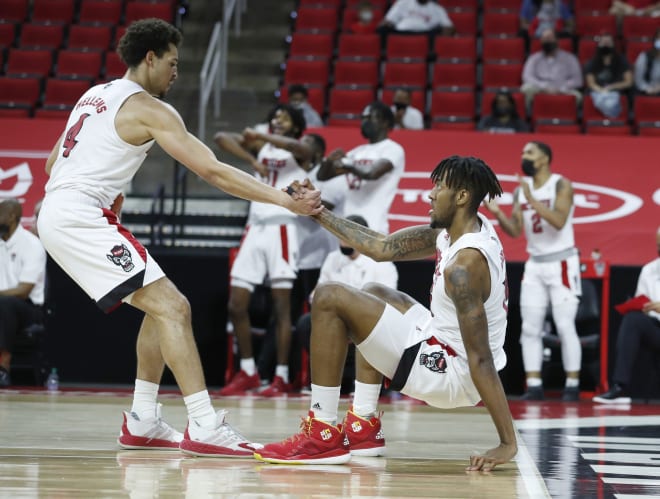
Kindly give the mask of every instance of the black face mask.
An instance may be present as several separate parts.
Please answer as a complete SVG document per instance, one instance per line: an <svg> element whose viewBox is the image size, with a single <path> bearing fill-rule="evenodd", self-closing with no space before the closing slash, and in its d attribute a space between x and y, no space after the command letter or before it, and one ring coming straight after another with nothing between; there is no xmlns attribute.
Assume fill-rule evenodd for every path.
<svg viewBox="0 0 660 499"><path fill-rule="evenodd" d="M598 54L601 56L607 56L612 54L613 52L613 47L607 46L601 46L603 47L598 47Z"/></svg>
<svg viewBox="0 0 660 499"><path fill-rule="evenodd" d="M10 228L8 224L0 224L0 238L3 238L8 235Z"/></svg>
<svg viewBox="0 0 660 499"><path fill-rule="evenodd" d="M361 133L363 137L369 140L375 139L377 135L378 131L377 132L376 125L372 122L367 120L362 122L361 127Z"/></svg>
<svg viewBox="0 0 660 499"><path fill-rule="evenodd" d="M523 159L521 163L521 165L523 173L527 176L533 176L536 172L533 161L529 159Z"/></svg>
<svg viewBox="0 0 660 499"><path fill-rule="evenodd" d="M496 106L494 110L494 113L496 117L510 116L511 112L511 108L507 107L504 107Z"/></svg>
<svg viewBox="0 0 660 499"><path fill-rule="evenodd" d="M348 247L340 246L340 248L339 248L342 254L349 257L353 255L356 249Z"/></svg>
<svg viewBox="0 0 660 499"><path fill-rule="evenodd" d="M557 43L555 42L544 42L540 45L542 49L545 54L551 54L557 47Z"/></svg>
<svg viewBox="0 0 660 499"><path fill-rule="evenodd" d="M408 106L408 104L395 102L394 104L393 102L394 107L399 111L406 109Z"/></svg>

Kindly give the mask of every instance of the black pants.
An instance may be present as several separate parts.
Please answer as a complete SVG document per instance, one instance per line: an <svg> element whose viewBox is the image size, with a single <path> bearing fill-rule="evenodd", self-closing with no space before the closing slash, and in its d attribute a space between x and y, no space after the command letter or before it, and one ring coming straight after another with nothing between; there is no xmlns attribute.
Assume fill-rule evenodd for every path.
<svg viewBox="0 0 660 499"><path fill-rule="evenodd" d="M11 352L14 341L19 332L29 325L35 323L39 323L43 321L43 315L42 308L33 304L29 300L25 300L16 297L0 296L0 349L6 350Z"/></svg>
<svg viewBox="0 0 660 499"><path fill-rule="evenodd" d="M642 312L635 311L625 315L619 329L617 341L616 363L613 382L625 386L629 386L639 353L642 347L656 352L660 352L660 322Z"/></svg>

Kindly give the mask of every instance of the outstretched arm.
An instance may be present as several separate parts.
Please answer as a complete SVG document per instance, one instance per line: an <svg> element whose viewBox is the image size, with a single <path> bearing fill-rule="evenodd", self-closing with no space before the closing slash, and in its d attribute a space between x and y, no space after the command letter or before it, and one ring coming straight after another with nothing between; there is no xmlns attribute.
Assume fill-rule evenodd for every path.
<svg viewBox="0 0 660 499"><path fill-rule="evenodd" d="M456 308L461 335L466 349L471 377L496 427L500 440L499 446L489 450L482 455L474 455L470 457L469 471L489 471L499 464L506 463L514 457L517 451L516 438L512 418L501 382L494 365L489 343L488 326L484 303L488 298L490 290L490 275L485 258L478 250L469 248L460 251L445 269L445 287Z"/></svg>
<svg viewBox="0 0 660 499"><path fill-rule="evenodd" d="M416 226L400 230L389 235L385 235L353 222L339 217L327 209L323 209L320 214L314 217L321 225L342 240L348 243L362 253L377 261L417 260L435 255L438 231L427 226Z"/></svg>
<svg viewBox="0 0 660 499"><path fill-rule="evenodd" d="M507 217L502 211L495 199L484 201L484 206L494 215L504 232L508 235L515 238L521 234L523 225L522 220L521 208L518 199L518 191L516 190L513 195L514 197L514 201L511 218Z"/></svg>

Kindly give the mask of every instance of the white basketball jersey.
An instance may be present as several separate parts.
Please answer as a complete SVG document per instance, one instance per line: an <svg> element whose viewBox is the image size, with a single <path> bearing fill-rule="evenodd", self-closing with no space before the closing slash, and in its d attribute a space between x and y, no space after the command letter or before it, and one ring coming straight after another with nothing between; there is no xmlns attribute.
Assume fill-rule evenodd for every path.
<svg viewBox="0 0 660 499"><path fill-rule="evenodd" d="M127 143L119 137L115 127L115 116L127 98L136 93L145 91L142 87L136 83L125 79L118 79L111 82L92 87L78 100L69 117L60 149L46 186L46 193L62 189L80 191L99 200L103 206L110 206L116 197L132 179L146 157L147 152L153 144L153 140L138 146Z"/></svg>
<svg viewBox="0 0 660 499"><path fill-rule="evenodd" d="M573 220L574 204L571 208L567 219L562 229L558 230L541 217L537 213L528 203L521 189L518 189L518 201L522 211L523 223L527 241L527 251L529 255L536 256L550 254L573 248L575 244L574 239ZM557 193L557 183L563 178L557 174L551 174L550 178L538 189L534 189L532 177L523 179L529 184L532 196L540 202L545 204L548 208L553 209L556 201Z"/></svg>
<svg viewBox="0 0 660 499"><path fill-rule="evenodd" d="M302 181L306 173L299 164L291 152L267 143L258 151L257 160L268 168L268 175L267 179L255 172L255 177L261 181L277 189L283 189L296 180ZM269 223L269 219L273 219L273 223L288 223L295 220L296 215L285 208L273 204L252 202L250 207L249 218L249 223Z"/></svg>
<svg viewBox="0 0 660 499"><path fill-rule="evenodd" d="M388 214L400 180L405 168L405 154L403 148L397 143L388 139L376 143L359 146L348 152L347 157L353 159L356 165L369 166L379 159L387 159L393 164L393 170L375 180L364 180L350 173L345 176L348 186L348 190L344 210L345 215L360 215L366 219L370 229L387 234L389 231Z"/></svg>
<svg viewBox="0 0 660 499"><path fill-rule="evenodd" d="M486 218L478 214L482 227L480 232L465 234L451 244L448 232L442 231L436 240L437 258L431 294L431 329L441 341L446 342L463 358L467 357L459 326L455 305L445 290L444 270L446 266L461 249L472 248L479 250L486 258L490 272L491 288L489 297L484 304L488 325L489 342L495 366L498 371L506 365L506 355L503 348L507 323L508 294L504 253L501 243L493 227Z"/></svg>

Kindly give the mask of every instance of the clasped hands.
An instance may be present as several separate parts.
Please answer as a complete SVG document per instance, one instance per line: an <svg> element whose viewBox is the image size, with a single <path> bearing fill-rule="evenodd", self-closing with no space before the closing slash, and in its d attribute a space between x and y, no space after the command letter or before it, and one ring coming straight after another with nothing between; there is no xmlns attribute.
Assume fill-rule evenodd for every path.
<svg viewBox="0 0 660 499"><path fill-rule="evenodd" d="M322 211L323 207L321 200L321 195L320 191L316 189L310 180L307 178L301 182L295 181L285 188L281 189L285 192L293 199L293 206L291 206L291 210L300 215L317 215Z"/></svg>

